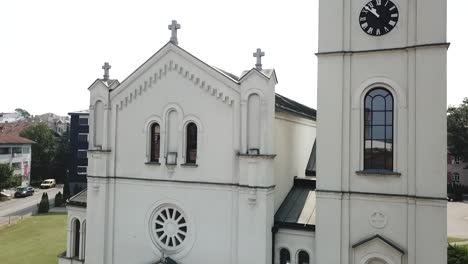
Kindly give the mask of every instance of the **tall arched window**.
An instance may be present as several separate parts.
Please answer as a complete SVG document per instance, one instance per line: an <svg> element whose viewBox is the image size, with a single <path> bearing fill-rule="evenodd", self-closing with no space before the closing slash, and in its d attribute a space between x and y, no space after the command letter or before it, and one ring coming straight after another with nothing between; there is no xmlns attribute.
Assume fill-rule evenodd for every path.
<svg viewBox="0 0 468 264"><path fill-rule="evenodd" d="M247 125L247 153L252 154L259 154L260 150L260 146L261 114L261 102L259 94L251 94L248 98L248 103L247 107L248 112Z"/></svg>
<svg viewBox="0 0 468 264"><path fill-rule="evenodd" d="M309 264L309 255L308 253L304 251L300 251L298 255L298 264Z"/></svg>
<svg viewBox="0 0 468 264"><path fill-rule="evenodd" d="M104 107L102 101L97 101L94 106L94 135L94 146L97 147L102 147L103 141L103 135L104 115Z"/></svg>
<svg viewBox="0 0 468 264"><path fill-rule="evenodd" d="M284 248L280 250L280 264L291 264L290 255L290 253L288 249Z"/></svg>
<svg viewBox="0 0 468 264"><path fill-rule="evenodd" d="M77 218L74 222L74 226L73 239L74 243L73 252L73 257L79 258L80 240L80 222Z"/></svg>
<svg viewBox="0 0 468 264"><path fill-rule="evenodd" d="M383 88L374 88L367 93L364 100L364 170L384 170L393 171L393 125L394 113L393 96L389 91Z"/></svg>
<svg viewBox="0 0 468 264"><path fill-rule="evenodd" d="M186 132L186 163L194 164L196 163L197 153L197 127L195 123L192 122L187 125Z"/></svg>
<svg viewBox="0 0 468 264"><path fill-rule="evenodd" d="M365 263L368 264L386 264L388 263L380 259L374 258Z"/></svg>
<svg viewBox="0 0 468 264"><path fill-rule="evenodd" d="M151 125L150 134L150 161L153 162L159 162L160 154L160 127L158 123L154 123Z"/></svg>

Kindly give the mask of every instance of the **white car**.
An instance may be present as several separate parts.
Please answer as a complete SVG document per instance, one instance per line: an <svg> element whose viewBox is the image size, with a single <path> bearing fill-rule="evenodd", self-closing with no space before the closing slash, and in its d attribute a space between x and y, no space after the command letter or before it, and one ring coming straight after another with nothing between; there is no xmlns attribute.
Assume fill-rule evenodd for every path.
<svg viewBox="0 0 468 264"><path fill-rule="evenodd" d="M45 180L41 183L40 188L51 188L56 186L56 182L55 179L47 179Z"/></svg>

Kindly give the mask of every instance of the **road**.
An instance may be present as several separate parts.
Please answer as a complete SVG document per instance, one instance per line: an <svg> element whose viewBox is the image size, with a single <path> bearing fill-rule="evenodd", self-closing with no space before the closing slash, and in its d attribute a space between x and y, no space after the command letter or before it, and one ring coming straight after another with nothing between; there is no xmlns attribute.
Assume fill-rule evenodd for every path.
<svg viewBox="0 0 468 264"><path fill-rule="evenodd" d="M468 238L468 202L467 201L463 202L449 202L447 206L447 236L450 237L464 238Z"/></svg>
<svg viewBox="0 0 468 264"><path fill-rule="evenodd" d="M55 187L57 188L45 189L35 189L34 195L23 198L14 198L8 201L0 202L0 225L8 221L8 216L19 216L26 215L37 212L37 204L40 202L43 192L47 192L49 199L53 201L56 194L60 191L62 191L62 187Z"/></svg>

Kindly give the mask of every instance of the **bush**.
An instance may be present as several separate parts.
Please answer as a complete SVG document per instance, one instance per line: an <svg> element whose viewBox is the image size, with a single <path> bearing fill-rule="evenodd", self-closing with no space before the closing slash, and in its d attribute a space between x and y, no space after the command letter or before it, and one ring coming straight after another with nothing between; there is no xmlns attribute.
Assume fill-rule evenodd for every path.
<svg viewBox="0 0 468 264"><path fill-rule="evenodd" d="M55 196L54 202L54 206L58 207L59 206L63 205L63 197L61 192L58 192Z"/></svg>
<svg viewBox="0 0 468 264"><path fill-rule="evenodd" d="M40 203L38 205L38 213L47 213L49 210L49 200L48 195L45 191L42 195L42 197Z"/></svg>
<svg viewBox="0 0 468 264"><path fill-rule="evenodd" d="M468 263L468 248L460 246L454 246L449 244L447 254L448 260L447 264L464 264Z"/></svg>
<svg viewBox="0 0 468 264"><path fill-rule="evenodd" d="M447 192L448 194L452 194L453 196L454 201L463 201L463 194L468 192L467 191L466 189L463 185L459 184L453 183L447 185Z"/></svg>

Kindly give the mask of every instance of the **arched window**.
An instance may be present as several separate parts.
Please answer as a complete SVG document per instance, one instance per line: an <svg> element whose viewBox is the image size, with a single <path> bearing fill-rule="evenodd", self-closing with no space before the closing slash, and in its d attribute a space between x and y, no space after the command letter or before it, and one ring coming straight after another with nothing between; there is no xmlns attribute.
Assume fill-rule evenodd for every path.
<svg viewBox="0 0 468 264"><path fill-rule="evenodd" d="M73 257L79 258L80 240L80 221L77 219L75 219L74 224L73 240L74 244L73 249Z"/></svg>
<svg viewBox="0 0 468 264"><path fill-rule="evenodd" d="M197 153L197 127L195 123L192 122L187 125L186 132L186 163L194 164L196 163Z"/></svg>
<svg viewBox="0 0 468 264"><path fill-rule="evenodd" d="M308 253L304 251L300 251L298 255L298 264L309 264L309 255Z"/></svg>
<svg viewBox="0 0 468 264"><path fill-rule="evenodd" d="M290 253L288 249L284 248L280 250L280 264L290 264L291 262L290 257Z"/></svg>
<svg viewBox="0 0 468 264"><path fill-rule="evenodd" d="M94 146L98 147L102 147L103 141L103 135L104 115L104 107L102 101L97 101L94 106Z"/></svg>
<svg viewBox="0 0 468 264"><path fill-rule="evenodd" d="M367 93L364 100L364 170L384 170L393 171L393 128L394 110L393 95L387 90L383 88L374 88Z"/></svg>
<svg viewBox="0 0 468 264"><path fill-rule="evenodd" d="M251 94L248 98L248 103L247 107L248 112L247 125L247 153L252 154L259 154L260 150L260 146L261 114L261 102L259 94Z"/></svg>
<svg viewBox="0 0 468 264"><path fill-rule="evenodd" d="M158 123L154 123L151 125L150 134L150 161L153 162L159 162L160 154L160 127Z"/></svg>

